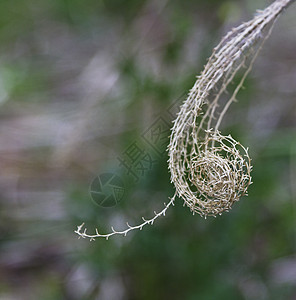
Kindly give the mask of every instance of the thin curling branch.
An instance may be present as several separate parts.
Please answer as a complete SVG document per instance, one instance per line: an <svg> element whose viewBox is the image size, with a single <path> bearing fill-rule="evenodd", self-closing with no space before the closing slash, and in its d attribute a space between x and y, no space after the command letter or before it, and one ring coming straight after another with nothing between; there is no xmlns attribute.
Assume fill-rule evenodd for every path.
<svg viewBox="0 0 296 300"><path fill-rule="evenodd" d="M181 198L194 215L196 213L203 217L220 215L230 210L233 204L248 192L248 187L252 183L251 174L252 169L251 160L248 153L248 149L230 135L223 135L220 130L221 123L230 105L234 102L239 91L242 87L246 77L251 70L254 62L260 51L265 41L271 33L273 26L279 15L291 4L296 0L276 0L267 8L257 12L253 19L244 23L228 32L214 50L203 71L190 91L178 114L173 126L168 147L168 165L171 176L171 181L174 185L176 190L174 195L160 212L154 212L154 217L148 220L144 218L141 224L134 226L128 224L125 230L119 231L111 227L111 232L103 235L96 229L94 234L88 234L83 222L75 231L80 237L92 240L99 238L108 238L114 235L121 235L126 236L131 230L141 229L148 224L152 225L157 218L165 214L168 208L173 205L176 197ZM244 74L227 101L223 101L222 96L227 92L227 88L241 69Z"/></svg>
<svg viewBox="0 0 296 300"><path fill-rule="evenodd" d="M107 234L100 234L96 228L96 234L88 234L86 228L84 228L84 223L80 224L82 225L77 226L77 230L73 231L80 236L79 237L91 239L89 240L92 241L99 237L108 240L110 236L117 235L121 235L125 236L131 231L137 229L142 230L144 226L149 225L153 225L155 220L159 217L161 216L165 216L167 209L172 205L174 205L174 198L173 198L167 203L169 204L164 203L164 209L163 209L159 212L154 211L154 217L150 219L146 220L143 216L142 218L143 222L141 224L134 226L129 225L128 221L127 223L127 227L125 230L119 231L115 230L112 226L111 228L111 232Z"/></svg>

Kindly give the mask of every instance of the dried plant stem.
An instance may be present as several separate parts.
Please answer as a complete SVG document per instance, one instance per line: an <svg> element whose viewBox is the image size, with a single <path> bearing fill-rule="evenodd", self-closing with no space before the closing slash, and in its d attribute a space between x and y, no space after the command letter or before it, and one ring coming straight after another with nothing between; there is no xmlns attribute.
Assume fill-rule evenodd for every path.
<svg viewBox="0 0 296 300"><path fill-rule="evenodd" d="M154 217L150 219L147 220L143 217L142 216L143 223L140 224L135 226L131 226L127 221L127 229L120 231L115 230L112 226L111 228L111 232L107 234L100 234L96 228L96 234L87 234L87 230L85 227L83 231L84 224L83 222L80 226L77 226L77 230L75 230L75 234L76 232L80 237L85 238L89 238L91 242L92 241L96 239L94 238L101 237L105 238L108 240L110 236L115 235L121 235L126 236L129 231L137 229L142 230L142 228L146 225L153 225L154 221L160 216L165 216L165 214L168 208L172 205L174 205L174 200L175 199L171 198L168 204L164 203L164 208L159 212L158 213L154 211Z"/></svg>
<svg viewBox="0 0 296 300"><path fill-rule="evenodd" d="M87 234L87 230L83 229L84 223L77 227L76 233L81 237L93 240L98 237L108 238L114 235L126 235L129 231L142 228L148 224L152 225L157 218L165 214L168 208L173 205L176 197L183 199L185 205L189 207L193 214L197 213L203 217L220 215L225 211L229 211L234 203L238 201L242 196L247 195L247 189L252 182L250 173L252 169L251 162L248 153L248 149L229 135L225 136L220 133L219 129L224 116L231 104L235 101L237 94L242 87L243 83L264 43L270 34L276 19L294 0L277 0L264 10L258 11L253 19L231 30L214 49L203 71L194 84L180 110L173 126L168 148L169 158L168 163L172 182L176 189L175 194L159 213L154 212L154 217L148 220L144 219L140 225L130 226L127 222L127 229L118 232L112 226L110 234L100 234L96 228L96 234ZM222 97L240 69L244 71L240 81L234 89L227 101L223 101Z"/></svg>
<svg viewBox="0 0 296 300"><path fill-rule="evenodd" d="M247 194L247 189L251 182L251 177L250 173L252 168L247 150L230 136L223 136L219 131L222 120L231 103L235 101L236 97L264 42L271 32L274 23L279 15L291 2L287 0L278 0L264 10L259 12L251 21L242 24L228 33L214 50L212 55L181 108L173 127L169 147L169 169L171 173L171 181L175 185L178 197L182 198L191 211L205 217L209 215L214 216L230 209L235 202L242 196ZM240 69L244 70L242 78L229 99L223 103L221 96ZM232 144L232 149L226 146Z"/></svg>

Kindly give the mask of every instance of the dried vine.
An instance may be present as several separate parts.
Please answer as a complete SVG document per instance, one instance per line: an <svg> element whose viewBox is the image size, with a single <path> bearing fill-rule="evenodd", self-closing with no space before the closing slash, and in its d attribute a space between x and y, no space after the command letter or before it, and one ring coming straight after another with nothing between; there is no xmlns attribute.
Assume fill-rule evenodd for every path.
<svg viewBox="0 0 296 300"><path fill-rule="evenodd" d="M169 207L173 205L176 197L182 198L191 211L204 217L220 215L223 211L229 211L234 203L247 193L248 187L251 183L251 161L248 154L248 150L230 135L225 136L220 133L219 128L222 120L231 103L235 101L236 96L252 66L264 42L270 34L275 21L285 8L296 0L277 0L264 10L258 11L253 19L231 30L222 40L214 50L203 71L196 81L187 98L182 106L173 126L168 148L169 158L168 162L171 175L171 181L177 190L161 212L154 212L154 217L148 220L144 219L142 224L135 226L130 226L127 222L127 228L119 232L112 227L112 232L107 234L100 234L96 228L96 234L88 234L83 224L77 227L76 233L81 237L92 240L98 237L108 238L113 235L126 235L130 230L141 229L148 224L152 224L159 216L164 215ZM223 101L223 96L227 88L239 70L243 70L240 82L234 89L229 98Z"/></svg>

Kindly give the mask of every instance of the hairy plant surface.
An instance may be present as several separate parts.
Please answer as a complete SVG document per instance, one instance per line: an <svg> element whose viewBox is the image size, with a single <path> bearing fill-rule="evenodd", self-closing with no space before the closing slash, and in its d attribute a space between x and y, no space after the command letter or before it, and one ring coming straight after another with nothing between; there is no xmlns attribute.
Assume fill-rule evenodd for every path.
<svg viewBox="0 0 296 300"><path fill-rule="evenodd" d="M173 126L168 148L169 158L168 162L171 175L171 181L176 188L176 192L161 212L155 212L154 217L148 220L144 219L142 224L135 226L131 226L127 223L128 228L119 232L113 228L111 233L101 235L96 228L96 234L88 234L82 223L75 232L81 237L93 239L100 237L108 238L115 234L126 235L130 230L141 229L148 224L153 224L158 217L165 214L168 208L173 205L176 197L183 199L185 205L189 207L191 211L204 217L220 215L225 211L229 211L234 203L238 201L242 196L247 195L247 190L251 183L251 161L248 154L248 149L230 135L224 136L219 129L223 118L230 105L234 101L264 42L270 34L275 21L287 6L295 0L278 0L262 11L258 11L253 19L231 30L222 40L214 50L203 71L196 81L187 98L181 107ZM240 69L242 72L241 79L225 101L226 90Z"/></svg>

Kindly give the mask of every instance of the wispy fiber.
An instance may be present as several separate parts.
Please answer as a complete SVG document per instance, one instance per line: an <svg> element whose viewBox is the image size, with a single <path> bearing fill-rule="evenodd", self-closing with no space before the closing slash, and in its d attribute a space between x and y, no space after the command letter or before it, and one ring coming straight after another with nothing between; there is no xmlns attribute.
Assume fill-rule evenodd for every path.
<svg viewBox="0 0 296 300"><path fill-rule="evenodd" d="M108 238L113 235L126 235L130 230L141 229L148 224L152 224L159 216L164 215L169 207L173 205L176 197L180 197L193 213L197 213L203 217L219 215L225 211L229 211L234 203L247 193L248 187L251 183L251 161L248 154L248 149L230 135L224 136L220 131L220 125L225 114L230 105L234 101L264 42L268 37L278 16L295 0L277 0L264 10L258 12L251 21L244 23L228 32L213 52L201 74L197 79L187 98L181 107L173 126L168 148L169 158L168 162L171 175L171 181L176 188L176 192L161 212L156 212L154 217L148 220L143 218L143 223L134 227L127 224L127 229L119 231L112 228L112 232L107 234L100 234L97 229L95 234L88 234L82 223L75 232L81 237L93 240L98 237ZM229 85L240 70L242 70L241 81L233 88L227 100L223 99Z"/></svg>

